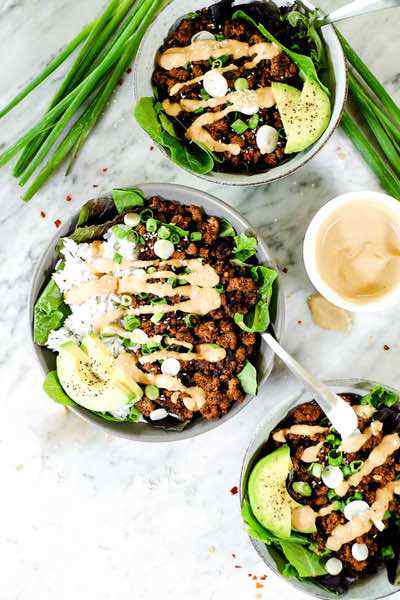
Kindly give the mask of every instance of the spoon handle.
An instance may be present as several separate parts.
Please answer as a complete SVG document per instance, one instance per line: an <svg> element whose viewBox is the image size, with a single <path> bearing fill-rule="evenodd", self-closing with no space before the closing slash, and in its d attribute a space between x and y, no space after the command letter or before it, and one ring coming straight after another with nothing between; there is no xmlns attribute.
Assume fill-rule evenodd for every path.
<svg viewBox="0 0 400 600"><path fill-rule="evenodd" d="M304 381L317 393L317 400L325 414L329 414L336 405L338 397L326 386L320 381L315 378L312 374L307 371L281 346L270 333L265 333L261 335L263 339L274 352L284 363L295 376Z"/></svg>
<svg viewBox="0 0 400 600"><path fill-rule="evenodd" d="M400 0L355 0L330 13L322 19L324 24L332 23L356 16L367 14L376 11L389 8L400 7Z"/></svg>

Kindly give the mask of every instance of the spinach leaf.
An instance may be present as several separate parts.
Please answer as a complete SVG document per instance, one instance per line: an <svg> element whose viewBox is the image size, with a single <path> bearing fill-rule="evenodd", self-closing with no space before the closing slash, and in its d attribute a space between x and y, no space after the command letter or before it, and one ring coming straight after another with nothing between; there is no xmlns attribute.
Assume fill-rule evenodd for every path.
<svg viewBox="0 0 400 600"><path fill-rule="evenodd" d="M377 384L371 391L368 395L362 397L361 404L369 404L376 408L378 408L384 405L388 407L392 407L399 402L399 398L397 394L384 388L383 386Z"/></svg>
<svg viewBox="0 0 400 600"><path fill-rule="evenodd" d="M258 291L260 299L265 302L269 301L272 295L272 289L273 283L277 277L277 272L273 269L271 269L261 265L251 267L251 273L254 280L260 286Z"/></svg>
<svg viewBox="0 0 400 600"><path fill-rule="evenodd" d="M234 318L235 323L243 330L250 333L261 333L265 331L270 323L269 308L269 304L261 300L247 313L246 317L240 313L235 313Z"/></svg>
<svg viewBox="0 0 400 600"><path fill-rule="evenodd" d="M235 245L233 252L234 257L233 262L242 266L250 257L256 254L257 243L257 239L254 237L248 236L244 233L239 234L239 235L234 237L234 241Z"/></svg>
<svg viewBox="0 0 400 600"><path fill-rule="evenodd" d="M236 233L233 227L230 222L226 219L222 217L219 218L220 222L220 228L219 237L235 237Z"/></svg>
<svg viewBox="0 0 400 600"><path fill-rule="evenodd" d="M121 223L121 219L119 216L114 219L97 225L90 225L82 227L77 227L73 233L68 236L69 239L71 239L77 243L90 242L94 240L102 238L105 233L113 226Z"/></svg>
<svg viewBox="0 0 400 600"><path fill-rule="evenodd" d="M173 124L164 112L161 110L162 111L158 112L158 116L160 123L162 127L167 133L173 137L178 138L178 137L175 131Z"/></svg>
<svg viewBox="0 0 400 600"><path fill-rule="evenodd" d="M115 208L113 202L108 197L104 197L88 201L81 209L79 215L76 227L80 227L89 223L92 224L106 221L115 216Z"/></svg>
<svg viewBox="0 0 400 600"><path fill-rule="evenodd" d="M91 411L99 417L107 421L112 422L116 422L120 423L125 422L137 422L142 415L139 410L132 406L131 410L129 414L126 419L121 419L114 417L109 413L104 413L93 411Z"/></svg>
<svg viewBox="0 0 400 600"><path fill-rule="evenodd" d="M184 168L199 174L204 174L213 170L214 162L212 155L197 144L191 144L190 149L187 145L177 138L172 125L167 118L162 112L158 113L154 105L154 99L150 97L144 97L139 100L134 109L134 117L142 128L154 141L165 149L173 162Z"/></svg>
<svg viewBox="0 0 400 600"><path fill-rule="evenodd" d="M290 541L280 540L279 543L284 554L289 563L295 568L300 577L316 577L325 575L327 572L324 566L313 552Z"/></svg>
<svg viewBox="0 0 400 600"><path fill-rule="evenodd" d="M257 28L263 36L280 47L291 59L299 68L304 79L311 79L317 82L320 87L324 90L327 95L331 95L329 89L320 81L314 64L311 58L305 55L299 54L287 48L280 43L262 24L258 24L242 10L238 10L233 15L232 19L243 19L247 21Z"/></svg>
<svg viewBox="0 0 400 600"><path fill-rule="evenodd" d="M142 97L136 104L134 110L134 116L136 120L145 132L157 143L163 145L163 131L156 111L154 107L153 98L151 97Z"/></svg>
<svg viewBox="0 0 400 600"><path fill-rule="evenodd" d="M116 189L112 190L112 195L115 206L117 210L120 214L124 212L129 209L144 205L144 197L142 192L137 189L133 188L131 189Z"/></svg>
<svg viewBox="0 0 400 600"><path fill-rule="evenodd" d="M34 342L40 345L45 345L51 331L58 329L61 327L65 319L70 313L68 306L64 303L63 296L56 283L51 279L43 291L36 303L34 309Z"/></svg>
<svg viewBox="0 0 400 600"><path fill-rule="evenodd" d="M76 406L75 402L65 393L62 387L58 378L57 371L50 371L47 375L44 381L43 389L47 395L57 403L61 404L65 406Z"/></svg>
<svg viewBox="0 0 400 600"><path fill-rule="evenodd" d="M304 13L299 10L293 10L286 15L286 17L290 25L299 29L299 25L303 25L305 32L305 36L309 38L315 47L315 50L311 50L311 57L318 65L321 70L327 67L327 63L326 54L323 42L320 35L317 30L318 26L318 21L320 21L322 16L319 10L310 11L306 9Z"/></svg>
<svg viewBox="0 0 400 600"><path fill-rule="evenodd" d="M245 496L242 503L241 512L243 520L247 526L249 535L254 538L267 544L268 545L272 543L280 543L282 540L274 535L260 524L255 517L253 513L247 496ZM291 534L287 541L289 541L297 546L308 544L308 539L300 534Z"/></svg>
<svg viewBox="0 0 400 600"><path fill-rule="evenodd" d="M241 384L243 391L248 394L256 395L257 391L257 372L255 368L250 361L246 360L245 364L243 368L238 375L238 378Z"/></svg>

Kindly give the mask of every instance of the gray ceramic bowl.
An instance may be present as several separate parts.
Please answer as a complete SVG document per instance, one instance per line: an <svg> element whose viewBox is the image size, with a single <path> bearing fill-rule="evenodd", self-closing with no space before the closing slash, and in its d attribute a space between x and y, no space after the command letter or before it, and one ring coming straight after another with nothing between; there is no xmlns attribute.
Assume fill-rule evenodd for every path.
<svg viewBox="0 0 400 600"><path fill-rule="evenodd" d="M243 499L245 489L247 481L261 446L268 438L270 433L294 406L310 401L314 396L308 389L304 389L295 396L284 402L258 426L254 437L246 451L242 467L240 485L240 498ZM350 588L348 592L341 596L347 600L377 600L392 595L399 591L399 587L392 586L387 579L386 570L383 568L375 575L358 582ZM352 393L363 395L367 394L378 383L373 381L358 379L339 379L325 382L337 393ZM299 581L293 578L283 578L290 586L310 595L325 600L337 600L338 595L321 588L313 583L305 581ZM274 557L266 545L259 541L250 537L251 542L256 551L267 567L277 575L281 576L277 567ZM400 391L384 384L380 384L385 387L400 395Z"/></svg>
<svg viewBox="0 0 400 600"><path fill-rule="evenodd" d="M280 179L293 173L311 159L315 154L321 150L333 133L339 123L346 98L347 82L347 73L345 59L341 45L332 26L325 26L321 30L326 47L330 74L333 106L329 126L319 140L306 150L298 154L286 163L264 173L249 176L245 175L214 172L204 175L196 175L214 183L239 186L255 186L264 185ZM170 3L158 16L143 38L137 54L134 72L134 91L135 101L142 97L153 95L151 80L156 53L162 44L169 31L185 14L211 5L216 0L175 0ZM307 0L303 0L304 5L309 8L316 8ZM242 4L248 0L235 0L235 4ZM159 146L161 152L166 156L166 152ZM277 6L283 2L276 1Z"/></svg>
<svg viewBox="0 0 400 600"><path fill-rule="evenodd" d="M230 411L219 420L209 421L199 418L181 432L171 431L166 432L143 423L119 423L107 422L82 407L76 407L71 410L77 414L85 420L98 426L112 434L138 441L155 442L174 441L193 437L206 432L219 426L237 414L251 401L251 397L247 396L243 403L233 405ZM208 214L224 217L230 221L238 232L250 232L257 235L246 220L227 204L204 192L187 187L171 184L158 184L139 184L134 187L141 189L146 198L156 195L185 204L195 204L203 207ZM63 226L47 248L37 266L34 274L29 301L29 316L32 330L34 305L44 285L48 280L54 268L55 262L55 247L59 238L66 236L74 229L79 214L75 214ZM278 338L282 335L284 324L284 296L280 284L277 284L277 301L272 318ZM268 347L261 345L259 362L260 386L266 381L273 367L273 354ZM49 350L34 344L32 335L34 351L44 374L55 368L55 354ZM257 255L260 262L271 265L275 264L270 253L263 240L258 236L258 250Z"/></svg>

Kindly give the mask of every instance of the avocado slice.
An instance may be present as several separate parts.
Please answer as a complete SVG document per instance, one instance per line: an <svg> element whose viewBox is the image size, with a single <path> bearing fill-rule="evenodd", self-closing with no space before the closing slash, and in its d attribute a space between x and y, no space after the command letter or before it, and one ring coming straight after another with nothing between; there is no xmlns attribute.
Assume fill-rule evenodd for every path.
<svg viewBox="0 0 400 600"><path fill-rule="evenodd" d="M328 126L331 114L331 108L329 98L323 89L319 86L317 82L308 78L305 82L301 93L291 86L279 83L272 83L272 88L284 127L287 139L287 143L284 150L286 154L303 151L319 139Z"/></svg>
<svg viewBox="0 0 400 600"><path fill-rule="evenodd" d="M110 360L114 361L106 346L99 340L95 342L87 336L83 348L73 342L68 342L62 345L57 360L57 373L61 384L67 394L78 404L90 410L101 412L112 412L124 406L136 403L143 396L143 391L133 379L125 374L121 374L120 370ZM88 353L83 350L87 347Z"/></svg>
<svg viewBox="0 0 400 600"><path fill-rule="evenodd" d="M291 498L286 489L286 482L291 466L290 450L288 446L284 445L259 461L254 468L249 479L248 490L250 506L257 520L267 529L279 538L289 538L291 531Z"/></svg>

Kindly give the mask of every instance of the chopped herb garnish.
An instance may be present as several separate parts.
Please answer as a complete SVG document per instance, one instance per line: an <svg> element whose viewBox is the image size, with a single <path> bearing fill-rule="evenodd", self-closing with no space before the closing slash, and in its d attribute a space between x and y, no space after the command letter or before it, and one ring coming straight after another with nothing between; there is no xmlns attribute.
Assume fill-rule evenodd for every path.
<svg viewBox="0 0 400 600"><path fill-rule="evenodd" d="M202 233L197 231L196 232L192 232L190 235L190 240L193 241L200 241L202 238Z"/></svg>
<svg viewBox="0 0 400 600"><path fill-rule="evenodd" d="M162 225L159 229L157 233L158 237L161 239L168 239L170 236L170 230L164 225Z"/></svg>
<svg viewBox="0 0 400 600"><path fill-rule="evenodd" d="M158 224L157 220L153 218L149 218L146 222L146 228L147 232L151 233L155 233L156 232L158 228Z"/></svg>
<svg viewBox="0 0 400 600"><path fill-rule="evenodd" d="M202 98L202 99L206 101L206 100L210 99L211 96L207 93L205 89L202 87L200 91L200 95Z"/></svg>
<svg viewBox="0 0 400 600"><path fill-rule="evenodd" d="M135 329L139 328L141 323L139 318L133 315L129 315L124 318L123 323L124 328L128 331L132 331Z"/></svg>
<svg viewBox="0 0 400 600"><path fill-rule="evenodd" d="M328 463L331 465L336 466L340 466L343 461L343 454L342 452L338 452L335 450L330 450L328 453Z"/></svg>
<svg viewBox="0 0 400 600"><path fill-rule="evenodd" d="M248 129L248 125L241 119L236 119L231 125L231 129L237 133L238 135L242 134Z"/></svg>
<svg viewBox="0 0 400 600"><path fill-rule="evenodd" d="M258 114L254 114L248 121L248 127L253 130L256 129L259 123L260 118Z"/></svg>
<svg viewBox="0 0 400 600"><path fill-rule="evenodd" d="M117 253L115 253L113 257L113 261L118 264L120 264L121 263L123 258L121 254Z"/></svg>
<svg viewBox="0 0 400 600"><path fill-rule="evenodd" d="M240 91L248 89L249 87L248 81L244 78L239 78L234 82L234 86L237 91Z"/></svg>
<svg viewBox="0 0 400 600"><path fill-rule="evenodd" d="M190 314L188 314L183 317L184 324L185 322L186 327L191 328L192 328L195 326L196 320L194 316Z"/></svg>
<svg viewBox="0 0 400 600"><path fill-rule="evenodd" d="M307 497L311 496L312 492L312 489L310 485L306 482L300 481L295 481L297 482L293 482L292 486L294 491L298 494L302 496Z"/></svg>
<svg viewBox="0 0 400 600"><path fill-rule="evenodd" d="M397 394L384 388L383 386L377 384L371 391L368 395L362 397L361 404L369 404L376 408L378 408L383 405L390 407L398 403L399 399Z"/></svg>
<svg viewBox="0 0 400 600"><path fill-rule="evenodd" d="M159 398L159 389L156 385L149 384L145 386L145 395L151 400L155 400Z"/></svg>

